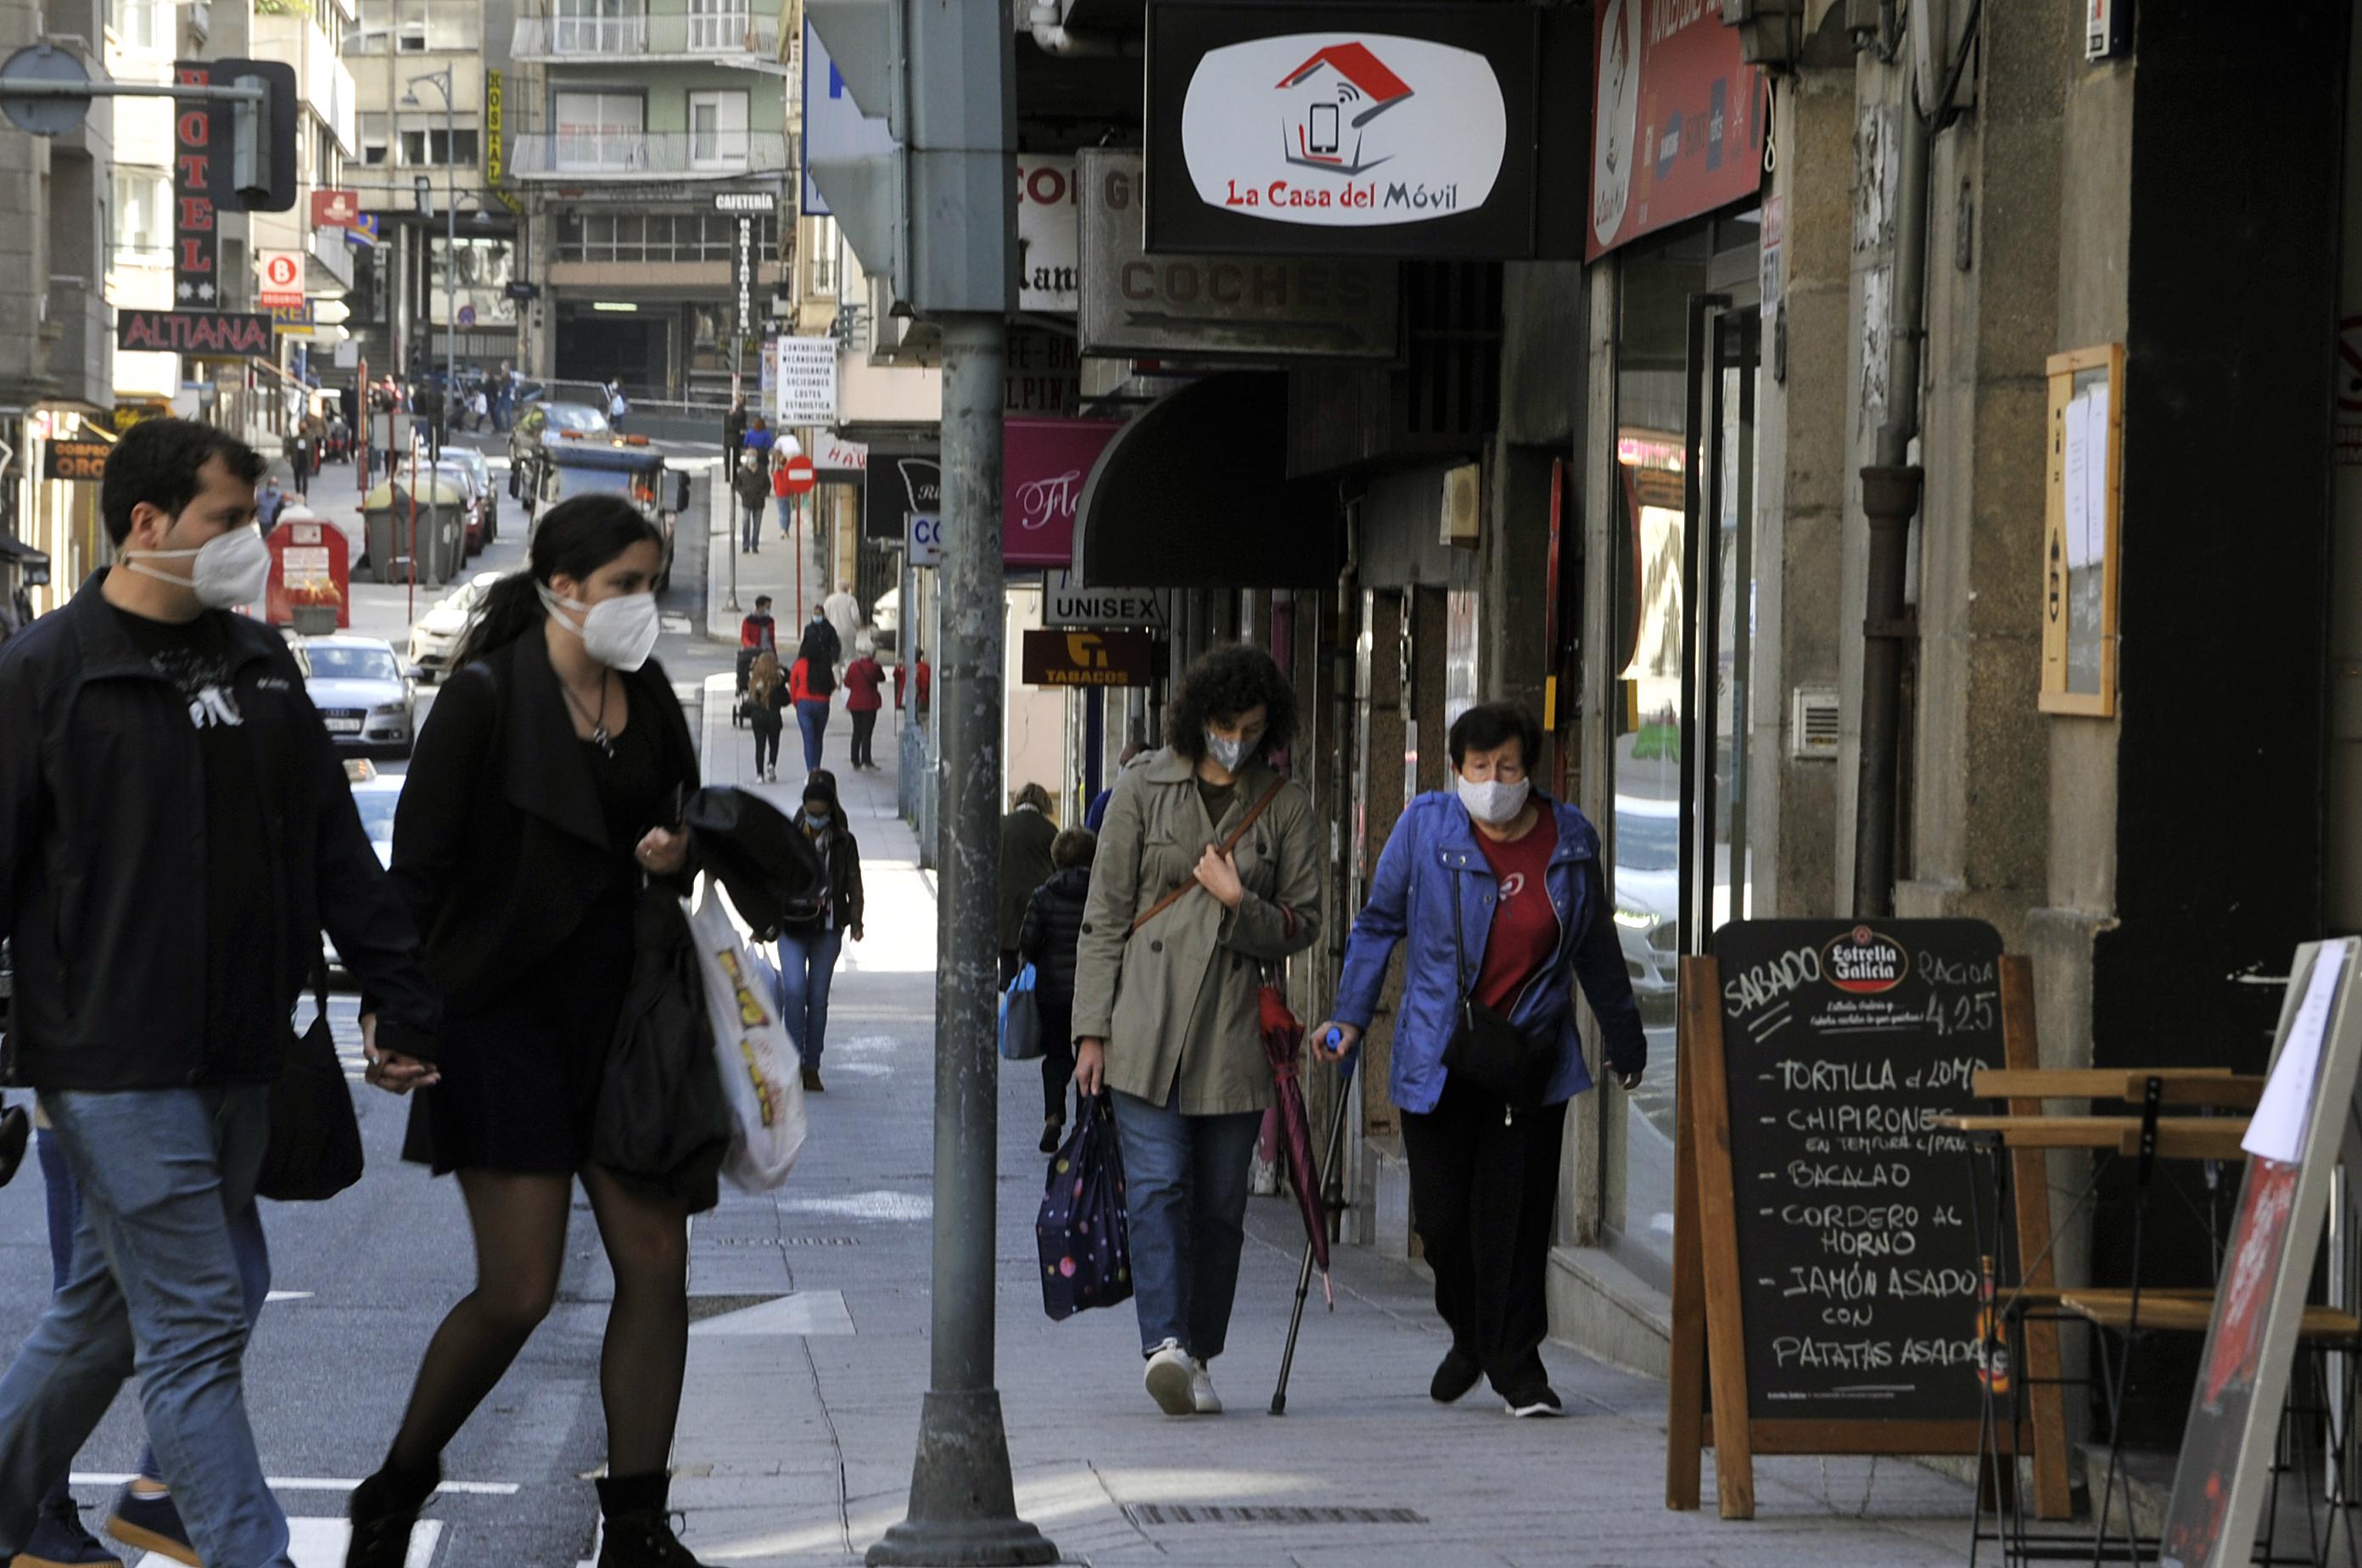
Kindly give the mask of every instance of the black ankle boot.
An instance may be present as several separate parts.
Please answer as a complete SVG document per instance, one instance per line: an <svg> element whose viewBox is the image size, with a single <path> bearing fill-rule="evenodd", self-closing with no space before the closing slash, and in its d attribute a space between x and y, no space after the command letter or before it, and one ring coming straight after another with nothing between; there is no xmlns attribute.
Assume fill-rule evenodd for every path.
<svg viewBox="0 0 2362 1568"><path fill-rule="evenodd" d="M345 1561L346 1568L406 1568L410 1534L419 1513L440 1482L439 1463L423 1475L409 1475L399 1471L390 1462L355 1489L348 1505L352 1532Z"/></svg>
<svg viewBox="0 0 2362 1568"><path fill-rule="evenodd" d="M602 1478L596 1484L605 1521L604 1540L597 1568L705 1568L675 1536L668 1510L669 1475L664 1472L632 1476Z"/></svg>

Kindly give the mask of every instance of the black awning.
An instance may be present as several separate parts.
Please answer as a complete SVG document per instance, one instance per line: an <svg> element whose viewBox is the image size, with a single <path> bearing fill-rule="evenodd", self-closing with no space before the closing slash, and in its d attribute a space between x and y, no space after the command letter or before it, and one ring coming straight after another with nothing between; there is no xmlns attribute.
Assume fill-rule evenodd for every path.
<svg viewBox="0 0 2362 1568"><path fill-rule="evenodd" d="M1342 565L1342 536L1333 480L1289 480L1286 476L1287 380L1284 372L1234 371L1209 376L1164 397L1117 434L1101 453L1078 501L1073 580L1079 586L1151 588L1309 588L1333 586Z"/></svg>
<svg viewBox="0 0 2362 1568"><path fill-rule="evenodd" d="M0 533L0 560L11 561L26 567L47 567L50 563L50 557L7 534Z"/></svg>

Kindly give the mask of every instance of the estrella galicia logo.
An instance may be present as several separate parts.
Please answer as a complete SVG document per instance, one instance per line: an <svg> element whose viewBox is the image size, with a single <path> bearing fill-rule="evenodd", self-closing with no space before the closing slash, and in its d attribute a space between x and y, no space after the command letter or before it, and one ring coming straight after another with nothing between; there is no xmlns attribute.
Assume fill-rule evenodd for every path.
<svg viewBox="0 0 2362 1568"><path fill-rule="evenodd" d="M1252 39L1207 50L1194 70L1182 105L1181 150L1191 185L1206 204L1282 224L1330 226L1375 226L1408 224L1474 211L1490 200L1508 149L1507 101L1494 66L1483 53L1428 39L1387 34L1296 33Z"/></svg>
<svg viewBox="0 0 2362 1568"><path fill-rule="evenodd" d="M1893 989L1906 978L1910 971L1909 955L1901 944L1860 923L1825 945L1822 966L1824 977L1840 990L1853 995L1875 995Z"/></svg>

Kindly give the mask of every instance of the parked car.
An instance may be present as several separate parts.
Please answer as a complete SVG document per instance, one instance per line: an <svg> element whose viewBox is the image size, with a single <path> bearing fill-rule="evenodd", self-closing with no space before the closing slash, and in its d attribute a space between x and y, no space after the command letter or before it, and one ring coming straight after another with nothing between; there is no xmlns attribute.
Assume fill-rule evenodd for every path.
<svg viewBox="0 0 2362 1568"><path fill-rule="evenodd" d="M881 653L893 653L898 650L900 612L899 586L889 590L877 598L871 612L870 624L875 649Z"/></svg>
<svg viewBox="0 0 2362 1568"><path fill-rule="evenodd" d="M409 662L420 671L420 678L431 683L447 672L459 642L490 590L505 574L482 571L433 604L412 628L408 647Z"/></svg>
<svg viewBox="0 0 2362 1568"><path fill-rule="evenodd" d="M587 404L558 402L536 402L521 409L509 434L509 494L521 502L530 521L541 498L546 469L550 466L549 446L569 435L577 438L609 438L613 432L605 413Z"/></svg>
<svg viewBox="0 0 2362 1568"><path fill-rule="evenodd" d="M1673 1022L1677 994L1680 823L1678 801L1619 794L1614 796L1613 914L1620 946L1645 1023L1654 1027Z"/></svg>
<svg viewBox="0 0 2362 1568"><path fill-rule="evenodd" d="M415 681L398 661L391 645L383 640L350 635L304 638L294 646L305 673L307 691L338 749L361 755L407 758L415 744Z"/></svg>
<svg viewBox="0 0 2362 1568"><path fill-rule="evenodd" d="M470 558L480 553L489 538L488 516L493 499L487 484L475 470L454 456L457 448L447 448L444 458L435 465L437 474L447 481L458 485L467 495L465 552Z"/></svg>
<svg viewBox="0 0 2362 1568"><path fill-rule="evenodd" d="M482 535L485 544L498 539L499 488L495 483L491 464L485 455L477 448L456 446L446 447L444 461L456 461L471 470L482 498Z"/></svg>

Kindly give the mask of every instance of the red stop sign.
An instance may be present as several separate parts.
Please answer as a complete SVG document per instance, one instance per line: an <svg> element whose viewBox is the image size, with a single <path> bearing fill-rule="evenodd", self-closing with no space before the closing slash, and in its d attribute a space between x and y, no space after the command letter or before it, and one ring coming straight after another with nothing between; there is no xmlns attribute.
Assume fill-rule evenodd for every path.
<svg viewBox="0 0 2362 1568"><path fill-rule="evenodd" d="M789 458L782 466L785 493L790 495L802 495L814 490L818 482L815 467L809 456L798 454Z"/></svg>

